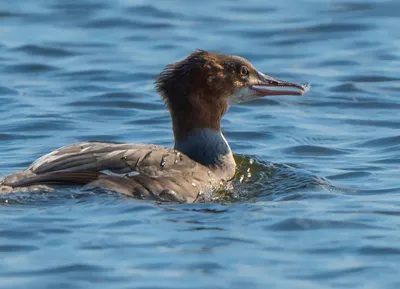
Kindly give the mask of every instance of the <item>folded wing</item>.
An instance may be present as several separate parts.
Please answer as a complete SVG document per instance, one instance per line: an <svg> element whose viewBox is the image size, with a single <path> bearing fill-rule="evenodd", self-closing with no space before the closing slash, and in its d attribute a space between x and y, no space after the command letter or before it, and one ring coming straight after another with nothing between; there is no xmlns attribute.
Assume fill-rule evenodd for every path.
<svg viewBox="0 0 400 289"><path fill-rule="evenodd" d="M91 142L84 142L62 147L38 159L26 170L7 176L0 180L0 186L8 186L14 188L45 184L57 184L99 186L126 194L130 194L139 198L168 200L172 201L191 202L196 200L199 192L204 192L215 186L219 182L214 174L207 168L195 162L183 154L175 150L161 146L140 144L126 144Z"/></svg>

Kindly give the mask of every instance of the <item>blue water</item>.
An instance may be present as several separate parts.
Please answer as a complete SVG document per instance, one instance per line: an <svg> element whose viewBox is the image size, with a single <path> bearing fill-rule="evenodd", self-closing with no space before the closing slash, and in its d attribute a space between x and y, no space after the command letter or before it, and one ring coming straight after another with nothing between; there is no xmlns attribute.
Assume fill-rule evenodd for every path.
<svg viewBox="0 0 400 289"><path fill-rule="evenodd" d="M197 1L64 0L3 1L0 6L0 176L23 169L36 158L60 146L80 141L93 140L152 143L173 146L169 115L153 86L154 77L164 65L182 58L197 48L245 56L261 70L281 79L313 84L312 89L302 97L273 97L233 107L223 120L223 130L240 164L234 198L211 204L160 204L136 200L116 194L69 189L54 193L0 195L0 288L239 288L400 288L400 36L399 21L400 2L396 0L367 0Z"/></svg>

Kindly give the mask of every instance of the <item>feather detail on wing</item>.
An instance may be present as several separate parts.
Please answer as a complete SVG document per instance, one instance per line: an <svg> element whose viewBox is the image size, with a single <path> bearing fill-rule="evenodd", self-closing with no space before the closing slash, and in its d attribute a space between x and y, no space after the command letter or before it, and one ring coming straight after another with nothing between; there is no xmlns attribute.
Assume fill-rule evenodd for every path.
<svg viewBox="0 0 400 289"><path fill-rule="evenodd" d="M86 171L90 172L107 170L113 173L120 174L126 174L134 171L154 177L161 174L165 175L170 170L179 169L183 166L188 169L192 168L199 165L184 155L172 149L155 145L135 144L123 144L107 143L87 142L72 145L61 148L36 160L28 169L36 174L43 174L51 172L82 172Z"/></svg>
<svg viewBox="0 0 400 289"><path fill-rule="evenodd" d="M195 201L198 192L211 187L219 182L213 173L207 168L197 163L178 151L161 146L140 144L125 144L90 142L84 142L62 147L36 160L27 170L9 175L0 180L0 186L23 187L40 184L60 184L100 186L127 194L132 194L140 198L167 199L175 199L179 201Z"/></svg>

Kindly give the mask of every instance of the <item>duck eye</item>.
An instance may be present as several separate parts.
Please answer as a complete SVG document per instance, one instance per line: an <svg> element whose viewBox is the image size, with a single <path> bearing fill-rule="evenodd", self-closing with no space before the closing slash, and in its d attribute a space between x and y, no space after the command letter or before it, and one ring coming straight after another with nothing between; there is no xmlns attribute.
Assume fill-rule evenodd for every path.
<svg viewBox="0 0 400 289"><path fill-rule="evenodd" d="M241 66L240 71L240 75L245 76L247 76L249 73L249 71L247 67L243 66Z"/></svg>

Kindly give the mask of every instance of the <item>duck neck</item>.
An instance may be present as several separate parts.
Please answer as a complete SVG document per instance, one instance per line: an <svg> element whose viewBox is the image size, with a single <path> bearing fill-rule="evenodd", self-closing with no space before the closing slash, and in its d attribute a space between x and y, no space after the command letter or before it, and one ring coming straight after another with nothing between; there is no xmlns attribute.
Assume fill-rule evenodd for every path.
<svg viewBox="0 0 400 289"><path fill-rule="evenodd" d="M197 128L192 130L185 135L175 139L175 144L174 148L185 154L196 162L208 167L222 179L228 180L232 178L235 172L236 164L230 147L222 133L219 129L211 128Z"/></svg>

